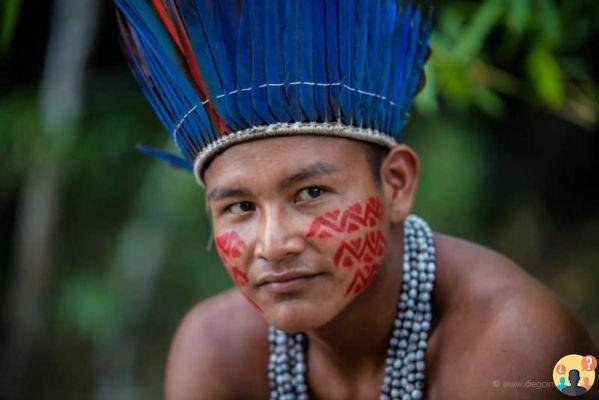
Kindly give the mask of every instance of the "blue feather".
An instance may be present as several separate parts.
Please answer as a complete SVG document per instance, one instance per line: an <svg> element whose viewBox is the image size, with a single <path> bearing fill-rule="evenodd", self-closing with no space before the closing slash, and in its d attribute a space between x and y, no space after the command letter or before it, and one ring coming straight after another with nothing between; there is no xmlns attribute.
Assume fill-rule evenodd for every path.
<svg viewBox="0 0 599 400"><path fill-rule="evenodd" d="M362 127L363 123L363 105L369 95L357 92L358 90L365 91L366 63L366 58L368 47L368 6L369 0L357 0L356 16L355 21L355 31L354 44L355 54L351 57L353 58L352 79L352 85L356 91L352 92L353 100L353 124L358 127Z"/></svg>
<svg viewBox="0 0 599 400"><path fill-rule="evenodd" d="M313 42L312 5L312 1L301 1L301 6L298 11L299 19L297 42L299 49L299 59L300 79L303 83L300 87L300 101L304 114L307 118L307 121L316 121L317 117L314 107L314 88L315 90L313 70L314 64L313 58L314 56Z"/></svg>
<svg viewBox="0 0 599 400"><path fill-rule="evenodd" d="M314 57L313 62L314 80L318 83L327 83L326 64L326 56L325 17L325 0L315 0L312 7L313 35L313 51ZM318 121L328 121L328 116L331 116L330 105L328 99L329 92L328 87L320 85L321 86L314 86L314 100Z"/></svg>
<svg viewBox="0 0 599 400"><path fill-rule="evenodd" d="M227 92L229 88L234 86L231 69L224 62L227 58L226 48L220 44L222 40L222 32L219 19L211 0L198 0L194 1L176 0L182 20L186 28L188 37L194 52L196 62L201 74L201 78L210 99L215 100L217 96ZM236 109L231 116L224 101L213 101L212 104L226 124L233 127L238 125Z"/></svg>
<svg viewBox="0 0 599 400"><path fill-rule="evenodd" d="M241 18L238 37L237 50L237 70L238 86L237 99L240 110L245 119L246 127L254 126L256 121L255 113L253 112L251 90L252 46L251 41L250 22L250 18L248 1L243 1Z"/></svg>
<svg viewBox="0 0 599 400"><path fill-rule="evenodd" d="M336 121L340 120L341 116L340 103L340 85L336 84L340 82L340 72L339 57L340 57L338 29L339 23L339 14L338 16L339 7L338 0L325 0L325 17L326 21L325 25L326 47L326 66L327 82L335 85L329 86L329 101L330 109L332 113L327 120Z"/></svg>
<svg viewBox="0 0 599 400"><path fill-rule="evenodd" d="M346 87L353 87L352 74L353 61L355 52L353 51L354 41L355 14L356 10L355 4L355 0L339 0L339 8L338 12L339 20L339 30L340 76L341 82L340 101L343 123L347 125L352 125L353 121L352 92Z"/></svg>
<svg viewBox="0 0 599 400"><path fill-rule="evenodd" d="M381 1L373 1L369 3L368 37L367 54L366 58L369 62L365 69L364 80L364 90L371 93L378 94L380 90L379 84L381 80L380 74L381 64L372 62L382 56L383 50L381 47L381 38L384 27L382 23L381 6ZM364 96L361 106L361 110L363 117L363 126L374 128L374 122L376 118L377 107L381 101L379 98L372 96Z"/></svg>
<svg viewBox="0 0 599 400"><path fill-rule="evenodd" d="M186 122L193 120L202 127L202 131L188 132L183 128L174 132L177 125L190 109L199 104L200 100L192 85L186 75L182 73L175 48L165 29L159 22L156 16L144 1L136 1L116 0L115 3L126 18L129 28L121 24L121 29L124 46L134 76L163 124L169 132L174 133L173 138L186 158L193 159L199 148L189 136L198 135L202 132L209 135L213 132L209 118L201 106Z"/></svg>
<svg viewBox="0 0 599 400"><path fill-rule="evenodd" d="M136 145L136 149L140 152L144 154L148 155L166 162L170 165L178 168L190 171L194 170L193 169L193 164L187 160L177 156L149 146L143 145Z"/></svg>
<svg viewBox="0 0 599 400"><path fill-rule="evenodd" d="M229 119L228 124L234 130L238 130L244 127L244 119L239 109L236 99L227 94L237 88L237 78L235 68L236 34L232 29L230 24L234 24L236 20L228 21L225 18L234 18L230 11L223 10L220 1L214 1L214 11L216 24L214 32L215 36L210 42L215 49L215 53L217 57L217 65L216 65L222 78L223 88L223 92L219 94L225 97L215 98L214 101L219 103L224 102Z"/></svg>
<svg viewBox="0 0 599 400"><path fill-rule="evenodd" d="M403 78L407 56L409 40L409 32L412 15L412 5L411 0L400 12L393 39L393 54L391 62L391 69L389 82L386 97L396 104L389 111L384 131L395 137L398 133L393 130L394 119L397 114L397 110L402 107L400 95L403 84Z"/></svg>
<svg viewBox="0 0 599 400"><path fill-rule="evenodd" d="M284 59L285 71L284 86L289 105L288 112L294 121L306 121L308 117L304 115L300 101L300 95L299 84L301 77L299 69L301 53L301 49L298 44L301 30L300 11L302 4L300 0L286 0L285 21L286 22L284 40Z"/></svg>
<svg viewBox="0 0 599 400"><path fill-rule="evenodd" d="M271 114L268 104L266 81L265 64L265 47L264 42L265 20L265 0L253 0L250 4L251 27L252 63L251 77L252 87L251 93L254 110L258 118L258 124L270 124L275 122Z"/></svg>
<svg viewBox="0 0 599 400"><path fill-rule="evenodd" d="M270 0L266 3L265 40L265 57L266 83L276 85L284 81L283 33L284 25L283 19L285 11L284 2L287 0ZM268 103L273 114L277 121L284 122L290 122L290 117L286 110L289 106L282 86L268 86Z"/></svg>
<svg viewBox="0 0 599 400"><path fill-rule="evenodd" d="M401 106L398 110L392 127L390 132L395 132L399 136L407 118L412 99L409 93L409 89L412 85L414 81L418 81L420 77L420 72L413 69L415 59L417 54L418 44L420 40L421 24L421 10L419 6L415 10L411 23L412 26L409 32L409 43L407 57L403 65L403 75L401 91L399 95L399 99Z"/></svg>
<svg viewBox="0 0 599 400"><path fill-rule="evenodd" d="M389 87L390 75L391 69L394 65L392 61L392 52L394 48L392 44L397 18L397 5L396 0L385 0L383 7L383 29L381 46L380 61L378 71L375 76L378 76L380 84L377 88L377 93L387 97L388 93L385 89ZM391 107L389 104L388 99L384 100L380 99L376 106L376 113L375 111L376 120L373 126L380 131L384 131L385 122L389 113Z"/></svg>

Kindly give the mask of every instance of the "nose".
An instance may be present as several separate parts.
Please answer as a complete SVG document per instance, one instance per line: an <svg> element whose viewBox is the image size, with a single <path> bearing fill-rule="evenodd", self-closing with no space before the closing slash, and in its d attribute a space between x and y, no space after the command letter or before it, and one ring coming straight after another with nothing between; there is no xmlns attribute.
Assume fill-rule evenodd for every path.
<svg viewBox="0 0 599 400"><path fill-rule="evenodd" d="M271 262L278 262L303 252L305 245L305 241L300 228L291 216L279 207L269 207L264 209L260 218L260 225L255 250L255 257Z"/></svg>

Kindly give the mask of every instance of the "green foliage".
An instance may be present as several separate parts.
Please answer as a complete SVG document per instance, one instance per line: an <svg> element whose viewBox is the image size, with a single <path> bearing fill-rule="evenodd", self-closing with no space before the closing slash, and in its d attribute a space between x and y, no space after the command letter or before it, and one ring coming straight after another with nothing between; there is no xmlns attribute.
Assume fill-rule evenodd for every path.
<svg viewBox="0 0 599 400"><path fill-rule="evenodd" d="M581 58L568 54L586 38L590 38L596 28L589 19L599 16L599 3L582 0L572 0L558 4L555 0L488 0L478 3L456 1L447 3L437 15L438 23L431 40L434 55L431 60L434 68L435 82L429 82L429 91L425 92L426 100L418 103L428 111L438 109L432 105L432 99L443 98L451 105L459 109L474 107L496 117L502 116L504 109L502 96L515 96L536 102L582 126L595 123L597 119L596 85L585 71ZM523 71L509 71L508 67L522 57L526 60ZM584 113L570 112L569 104L576 108L591 108L590 112ZM578 96L580 88L590 86L595 89L583 91L583 96ZM567 57L567 64L561 61Z"/></svg>
<svg viewBox="0 0 599 400"><path fill-rule="evenodd" d="M0 55L7 50L10 45L18 20L21 6L21 0L3 0L0 4Z"/></svg>
<svg viewBox="0 0 599 400"><path fill-rule="evenodd" d="M90 339L114 330L122 323L122 315L115 311L121 308L116 295L110 288L107 278L100 276L86 275L79 273L65 279L61 284L57 292L56 308L56 319L63 331L72 332L82 339Z"/></svg>

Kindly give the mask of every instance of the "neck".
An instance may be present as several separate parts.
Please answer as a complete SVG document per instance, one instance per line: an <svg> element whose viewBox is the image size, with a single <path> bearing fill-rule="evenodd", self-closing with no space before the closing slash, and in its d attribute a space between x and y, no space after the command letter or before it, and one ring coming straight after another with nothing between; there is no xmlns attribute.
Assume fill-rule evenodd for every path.
<svg viewBox="0 0 599 400"><path fill-rule="evenodd" d="M367 369L376 371L383 368L390 337L393 329L393 322L397 314L397 304L401 287L403 263L403 223L391 230L388 243L401 244L389 247L382 266L371 282L343 311L327 324L315 330L306 332L310 345L310 353L315 355L324 362L339 370L349 372Z"/></svg>

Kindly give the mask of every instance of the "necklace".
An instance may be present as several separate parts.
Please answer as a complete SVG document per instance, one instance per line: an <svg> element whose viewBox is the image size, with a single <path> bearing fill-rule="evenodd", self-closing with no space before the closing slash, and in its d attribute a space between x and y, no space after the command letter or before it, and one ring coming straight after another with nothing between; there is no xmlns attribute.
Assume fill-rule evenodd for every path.
<svg viewBox="0 0 599 400"><path fill-rule="evenodd" d="M404 252L402 286L385 363L385 374L381 391L380 400L420 400L423 395L425 372L425 363L424 359L432 316L431 296L435 277L435 250L432 232L425 221L414 215L409 215L404 222ZM308 400L307 370L305 344L307 339L304 333L287 333L269 326L270 357L268 369L270 400Z"/></svg>

